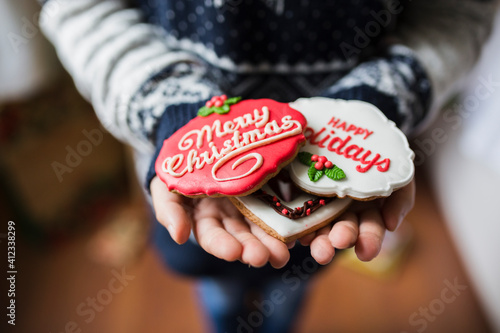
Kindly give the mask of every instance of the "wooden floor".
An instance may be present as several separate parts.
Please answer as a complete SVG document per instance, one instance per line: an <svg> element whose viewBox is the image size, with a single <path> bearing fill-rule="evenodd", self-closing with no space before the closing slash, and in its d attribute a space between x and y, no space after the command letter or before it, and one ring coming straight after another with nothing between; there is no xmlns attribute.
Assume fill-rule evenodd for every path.
<svg viewBox="0 0 500 333"><path fill-rule="evenodd" d="M406 221L413 227L415 244L402 264L392 277L384 279L373 278L337 264L332 265L314 281L312 291L295 332L317 333L322 332L440 332L491 332L475 298L473 288L459 260L427 186L419 176L417 205ZM169 274L165 272L151 249L147 249L142 257L134 263L124 268L127 276L124 282L116 283L115 274L122 274L121 269L114 269L96 264L88 258L88 237L82 237L56 250L40 251L19 244L18 255L18 314L15 332L36 332L147 333L170 332L204 332L204 323L197 305L191 282ZM466 285L466 290L451 290L449 284ZM90 302L97 297L107 304L96 304L94 310Z"/></svg>

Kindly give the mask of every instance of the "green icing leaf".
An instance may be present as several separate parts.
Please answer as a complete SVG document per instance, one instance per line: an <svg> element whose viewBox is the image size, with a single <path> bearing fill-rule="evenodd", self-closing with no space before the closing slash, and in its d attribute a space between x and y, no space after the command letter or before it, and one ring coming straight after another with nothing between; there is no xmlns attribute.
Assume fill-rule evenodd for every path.
<svg viewBox="0 0 500 333"><path fill-rule="evenodd" d="M311 161L311 158L313 154L306 152L299 152L298 157L299 161L303 164L309 166L311 166L312 163L315 163Z"/></svg>
<svg viewBox="0 0 500 333"><path fill-rule="evenodd" d="M346 176L343 170L335 165L333 168L329 169L325 169L325 173L327 176L329 178L333 180L340 180L346 178Z"/></svg>
<svg viewBox="0 0 500 333"><path fill-rule="evenodd" d="M314 182L316 182L323 176L324 172L323 170L317 170L314 166L314 164L311 164L310 168L308 170L308 175L310 180Z"/></svg>
<svg viewBox="0 0 500 333"><path fill-rule="evenodd" d="M228 108L229 109L224 109L224 107L212 107L213 110L218 114L224 114L228 113L230 109Z"/></svg>
<svg viewBox="0 0 500 333"><path fill-rule="evenodd" d="M205 106L204 106L198 110L198 116L200 116L204 117L208 116L214 112L213 108L209 108Z"/></svg>
<svg viewBox="0 0 500 333"><path fill-rule="evenodd" d="M225 102L224 104L226 105L230 105L238 103L242 98L243 97L231 97L233 98L228 98Z"/></svg>
<svg viewBox="0 0 500 333"><path fill-rule="evenodd" d="M199 109L198 112L198 116L202 116L204 117L208 116L213 113L221 114L225 114L229 112L230 110L230 105L235 104L241 100L243 98L239 97L234 97L226 100L222 106L220 107L213 106L211 107L204 106Z"/></svg>

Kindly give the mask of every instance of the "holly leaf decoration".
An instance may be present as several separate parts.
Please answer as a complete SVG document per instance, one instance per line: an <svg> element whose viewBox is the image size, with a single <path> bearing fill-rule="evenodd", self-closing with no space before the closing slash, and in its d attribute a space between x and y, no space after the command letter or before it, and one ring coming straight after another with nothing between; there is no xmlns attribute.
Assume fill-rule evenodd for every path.
<svg viewBox="0 0 500 333"><path fill-rule="evenodd" d="M340 180L345 178L346 176L343 170L335 165L333 168L324 170L327 177L333 180Z"/></svg>
<svg viewBox="0 0 500 333"><path fill-rule="evenodd" d="M218 114L224 114L230 111L228 110L226 111L222 108L224 107L212 107L213 111L214 112Z"/></svg>
<svg viewBox="0 0 500 333"><path fill-rule="evenodd" d="M198 110L198 116L206 117L213 113L221 114L225 114L229 112L230 110L230 106L239 102L242 98L240 97L232 97L234 98L229 98L225 100L224 101L222 105L223 106L213 106L213 102L209 101L208 101L206 105L202 107ZM222 98L220 97L214 97L216 98ZM221 99L219 100L222 101Z"/></svg>
<svg viewBox="0 0 500 333"><path fill-rule="evenodd" d="M308 171L308 175L310 180L314 182L316 182L323 176L324 172L323 170L317 170L314 165L313 163L309 168Z"/></svg>
<svg viewBox="0 0 500 333"><path fill-rule="evenodd" d="M308 166L312 166L310 165L315 163L311 161L311 158L313 154L306 152L299 152L298 157L299 161L303 164Z"/></svg>
<svg viewBox="0 0 500 333"><path fill-rule="evenodd" d="M232 105L237 103L243 98L241 97L231 97L233 98L228 98L225 102L226 105Z"/></svg>
<svg viewBox="0 0 500 333"><path fill-rule="evenodd" d="M198 114L198 115L204 117L208 116L214 112L213 108L209 108L205 106L199 109Z"/></svg>

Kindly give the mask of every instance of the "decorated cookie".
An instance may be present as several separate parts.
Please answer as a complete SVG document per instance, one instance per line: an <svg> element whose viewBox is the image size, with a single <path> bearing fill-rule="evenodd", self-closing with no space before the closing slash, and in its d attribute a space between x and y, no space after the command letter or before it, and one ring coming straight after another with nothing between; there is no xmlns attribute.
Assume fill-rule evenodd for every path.
<svg viewBox="0 0 500 333"><path fill-rule="evenodd" d="M230 198L237 208L250 220L272 236L284 242L290 242L317 230L331 222L341 214L348 207L352 200L348 198L318 197L304 192L294 186L293 183L287 183L287 181L273 179L273 181L266 185L261 189L248 196L242 197Z"/></svg>
<svg viewBox="0 0 500 333"><path fill-rule="evenodd" d="M239 98L230 98L219 96L212 99L199 111L199 115L165 141L155 165L157 174L167 186L169 190L191 197L202 196L243 196L257 190L271 178L279 172L281 168L292 161L305 141L303 133L306 123L304 116L286 104L267 99L239 101Z"/></svg>
<svg viewBox="0 0 500 333"><path fill-rule="evenodd" d="M308 124L304 132L307 139L306 145L300 151L297 158L290 166L290 175L292 180L305 191L316 195L327 196L349 197L362 200L388 196L395 190L408 184L414 176L413 153L404 134L376 107L366 102L337 100L319 97L299 99L289 105L299 111L306 117Z"/></svg>

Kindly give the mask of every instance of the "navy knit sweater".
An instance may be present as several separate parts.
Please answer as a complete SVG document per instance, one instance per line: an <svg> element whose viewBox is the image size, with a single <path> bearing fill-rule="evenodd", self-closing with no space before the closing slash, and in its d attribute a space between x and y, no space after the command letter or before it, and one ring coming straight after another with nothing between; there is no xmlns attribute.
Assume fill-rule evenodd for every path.
<svg viewBox="0 0 500 333"><path fill-rule="evenodd" d="M224 94L246 98L271 98L287 103L300 97L323 96L334 98L363 100L378 107L405 132L409 133L426 118L431 102L431 80L413 51L393 37L404 30L412 43L428 47L420 54L431 54L433 58L426 66L447 66L442 54L426 44L426 23L421 20L429 16L429 27L439 21L445 33L435 38L437 49L441 46L472 49L464 58L476 58L477 49L468 46L483 42L489 29L490 16L491 8L478 6L479 0L420 0L415 2L400 0L144 0L128 1L128 9L122 1L78 0L47 0L42 15L42 29L55 44L63 63L73 76L80 91L92 101L98 115L109 130L119 138L130 143L140 150L151 142L158 152L164 140L196 115L197 111L212 95ZM461 40L446 35L456 31L452 26L458 18L470 33ZM433 81L441 94L444 79L436 74ZM62 7L51 16L50 4ZM149 182L155 174L152 165L147 178ZM455 11L448 18L440 16L449 11ZM449 81L455 78L446 73L443 77ZM414 21L413 13L420 13L420 19ZM456 52L458 61L464 52ZM464 67L472 67L469 60Z"/></svg>
<svg viewBox="0 0 500 333"><path fill-rule="evenodd" d="M207 1L203 0L139 1L149 22L164 28L167 34L166 38L173 47L184 49L197 54L207 68L205 79L215 83L217 88L228 95L246 98L270 98L285 102L308 96L325 96L334 98L363 100L374 104L399 126L408 131L424 118L430 102L430 85L425 72L416 60L411 51L403 47L384 48L380 43L396 24L397 17L405 8L398 2L387 8L380 1L368 0L347 1L343 0L314 1L250 0ZM157 145L156 157L164 139L193 117L203 102L168 106L155 133ZM155 175L153 158L147 182ZM170 69L166 69L160 76L167 76Z"/></svg>

